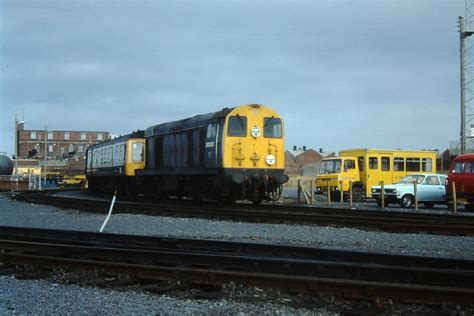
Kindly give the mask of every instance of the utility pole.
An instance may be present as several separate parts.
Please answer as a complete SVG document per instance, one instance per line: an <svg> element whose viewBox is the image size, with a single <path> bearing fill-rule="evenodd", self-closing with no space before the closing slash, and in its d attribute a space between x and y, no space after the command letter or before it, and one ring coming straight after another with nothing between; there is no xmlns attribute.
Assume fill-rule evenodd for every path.
<svg viewBox="0 0 474 316"><path fill-rule="evenodd" d="M14 136L15 144L14 142L15 148L15 159L14 170L14 174L17 175L18 173L18 117L19 116L15 115L15 128L14 126L15 134L15 138Z"/></svg>
<svg viewBox="0 0 474 316"><path fill-rule="evenodd" d="M466 100L466 89L465 74L466 70L465 57L465 39L470 36L474 34L474 31L465 31L464 18L460 16L458 22L460 37L460 69L461 101L461 117L460 144L461 154L464 154L466 151L466 116L467 111Z"/></svg>
<svg viewBox="0 0 474 316"><path fill-rule="evenodd" d="M45 181L46 183L47 166L46 164L47 160L47 146L48 130L48 126L46 123L45 128L45 137L44 144L45 148L44 161L44 165Z"/></svg>

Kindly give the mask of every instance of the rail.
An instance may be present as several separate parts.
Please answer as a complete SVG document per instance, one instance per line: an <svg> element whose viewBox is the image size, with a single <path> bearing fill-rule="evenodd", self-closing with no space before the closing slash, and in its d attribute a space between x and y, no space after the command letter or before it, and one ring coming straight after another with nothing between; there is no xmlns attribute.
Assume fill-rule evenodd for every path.
<svg viewBox="0 0 474 316"><path fill-rule="evenodd" d="M342 227L349 227L372 231L383 231L397 233L421 233L466 236L474 236L474 217L459 215L427 214L400 212L392 212L357 209L357 210L338 208L290 206L263 205L258 207L246 204L223 206L210 203L197 206L190 203L160 203L147 201L143 200L119 200L115 203L114 212L134 212L143 214L182 217L193 217L252 222L281 223ZM46 194L38 192L24 192L14 197L19 200L36 203L41 203L68 208L74 208L87 211L105 212L109 209L110 201L105 199L88 199L57 195L52 191Z"/></svg>
<svg viewBox="0 0 474 316"><path fill-rule="evenodd" d="M87 232L9 227L0 227L0 260L4 266L21 265L49 268L66 268L74 270L103 271L109 273L121 274L147 280L178 280L195 284L218 285L229 282L251 286L257 286L310 294L327 293L348 298L381 299L409 302L423 302L437 304L450 301L471 303L474 299L474 261L470 260L344 251L233 242L91 233Z"/></svg>

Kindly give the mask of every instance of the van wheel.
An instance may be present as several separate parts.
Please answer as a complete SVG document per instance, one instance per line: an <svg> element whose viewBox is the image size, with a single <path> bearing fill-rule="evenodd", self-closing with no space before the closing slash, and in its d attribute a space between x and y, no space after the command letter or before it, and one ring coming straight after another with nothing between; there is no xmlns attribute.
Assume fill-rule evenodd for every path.
<svg viewBox="0 0 474 316"><path fill-rule="evenodd" d="M400 206L404 208L410 208L413 204L414 200L413 196L409 194L405 194L401 199L400 202Z"/></svg>
<svg viewBox="0 0 474 316"><path fill-rule="evenodd" d="M354 188L352 192L352 198L353 202L362 202L363 200L363 193L361 188Z"/></svg>

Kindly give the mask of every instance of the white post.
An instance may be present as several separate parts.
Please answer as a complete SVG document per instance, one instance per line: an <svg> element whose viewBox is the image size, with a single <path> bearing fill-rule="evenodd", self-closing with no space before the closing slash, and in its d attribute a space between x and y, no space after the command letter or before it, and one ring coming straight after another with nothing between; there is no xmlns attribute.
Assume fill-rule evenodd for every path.
<svg viewBox="0 0 474 316"><path fill-rule="evenodd" d="M100 232L102 232L106 225L111 215L116 198L117 192L118 191L115 191L111 204L108 215L107 216L101 228L100 227Z"/></svg>

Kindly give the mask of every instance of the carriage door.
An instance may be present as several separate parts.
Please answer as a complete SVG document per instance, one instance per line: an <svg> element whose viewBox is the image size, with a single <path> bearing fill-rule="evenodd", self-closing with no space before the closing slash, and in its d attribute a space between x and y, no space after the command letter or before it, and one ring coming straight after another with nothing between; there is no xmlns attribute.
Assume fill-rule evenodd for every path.
<svg viewBox="0 0 474 316"><path fill-rule="evenodd" d="M206 134L205 149L205 166L208 168L213 168L217 167L217 161L218 143L219 125L217 121L215 122L210 122L207 126Z"/></svg>

